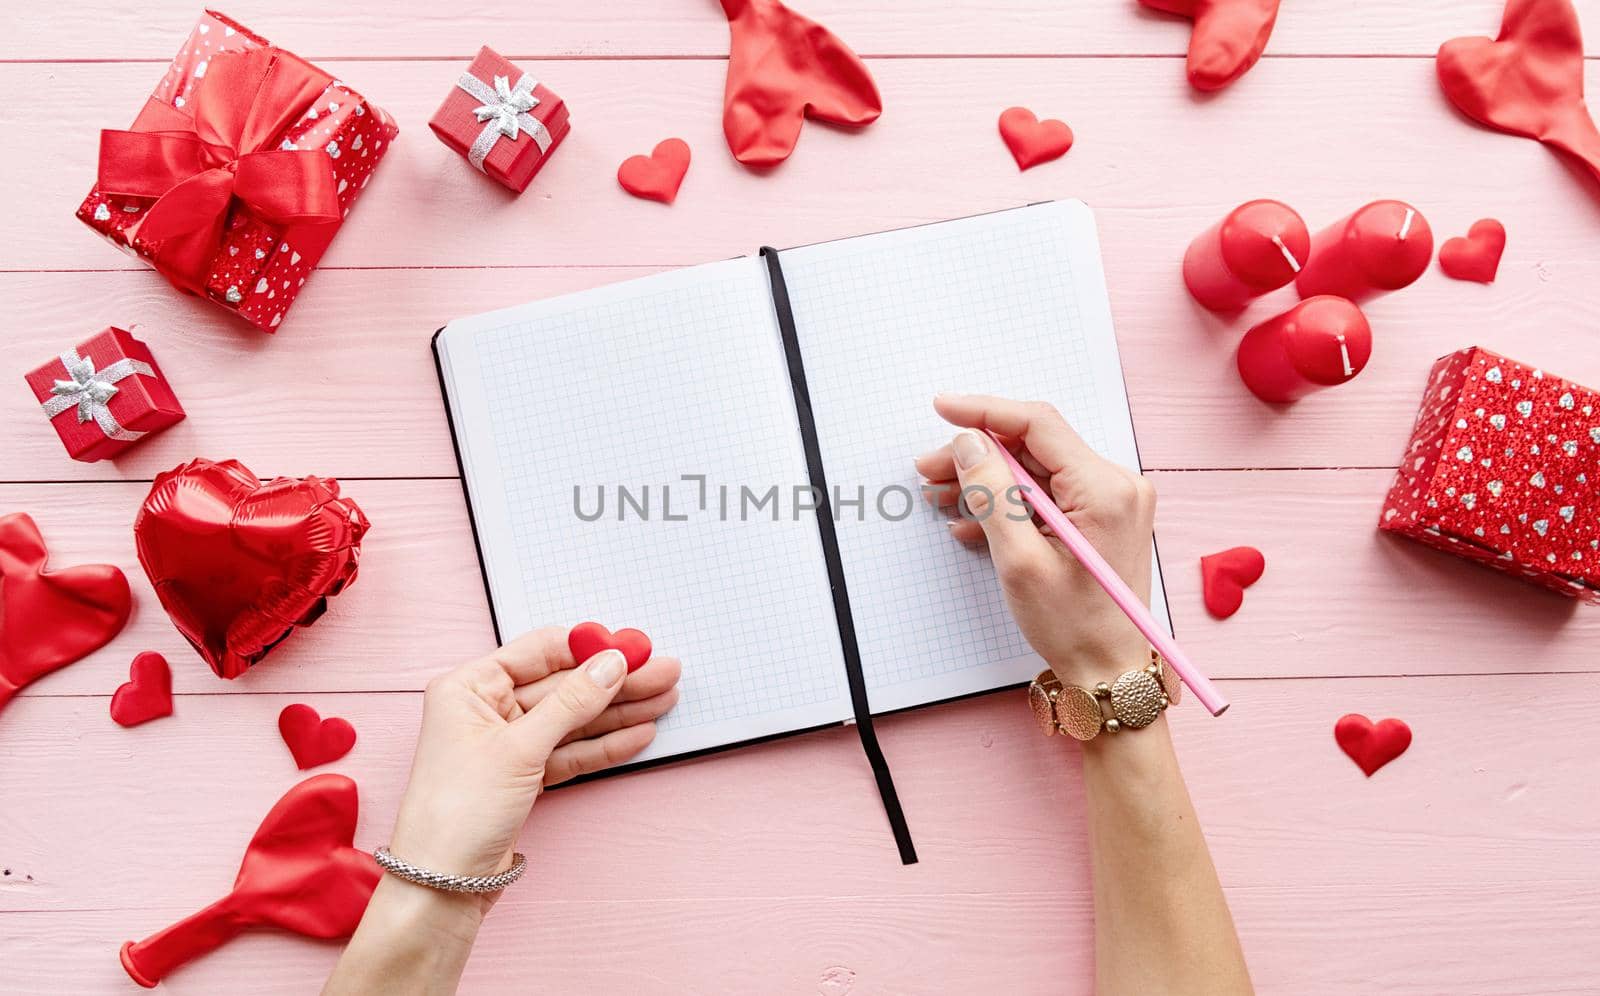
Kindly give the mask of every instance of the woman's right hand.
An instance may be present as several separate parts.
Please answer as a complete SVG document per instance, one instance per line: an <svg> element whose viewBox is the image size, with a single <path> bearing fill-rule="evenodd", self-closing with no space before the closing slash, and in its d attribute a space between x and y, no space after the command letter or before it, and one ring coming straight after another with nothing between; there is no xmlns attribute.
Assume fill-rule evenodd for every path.
<svg viewBox="0 0 1600 996"><path fill-rule="evenodd" d="M1062 543L1041 529L1022 502L1011 472L985 430L993 430L1125 581L1149 603L1155 491L1144 478L1096 454L1051 405L985 396L944 394L933 400L938 414L963 430L949 443L917 459L916 467L928 483L924 490L940 506L959 513L949 528L963 542L988 545L1009 607L1026 639L1063 681L1088 686L1148 662L1148 643Z"/></svg>

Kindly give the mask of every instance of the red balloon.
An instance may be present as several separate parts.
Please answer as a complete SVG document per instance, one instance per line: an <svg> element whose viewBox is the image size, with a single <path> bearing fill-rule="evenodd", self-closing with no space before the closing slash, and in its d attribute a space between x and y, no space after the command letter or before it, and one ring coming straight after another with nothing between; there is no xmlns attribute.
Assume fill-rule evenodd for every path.
<svg viewBox="0 0 1600 996"><path fill-rule="evenodd" d="M37 527L29 515L17 513L0 517L0 707L4 706L20 689L40 677L77 660L109 642L124 626L131 612L131 596L126 578L118 568L108 565L89 565L46 571L47 549Z"/></svg>
<svg viewBox="0 0 1600 996"><path fill-rule="evenodd" d="M280 478L264 483L237 461L196 460L157 477L133 526L139 559L175 626L220 677L233 678L245 672L297 626L311 625L326 609L327 599L341 592L356 576L360 542L370 524L353 501L340 497L337 481L312 477L301 479Z"/></svg>
<svg viewBox="0 0 1600 996"><path fill-rule="evenodd" d="M1259 59L1271 34L1279 8L1279 0L1140 0L1145 6L1193 19L1194 23L1187 55L1187 75L1192 86L1203 91L1217 90L1233 82L1250 69Z"/></svg>
<svg viewBox="0 0 1600 996"><path fill-rule="evenodd" d="M1583 97L1585 63L1578 17L1570 0L1508 0L1498 38L1464 37L1448 41L1437 51L1436 68L1442 88L1455 106L1468 116L1492 128L1535 139L1575 158L1600 179L1600 131L1590 116Z"/></svg>
<svg viewBox="0 0 1600 996"><path fill-rule="evenodd" d="M177 967L222 945L247 929L269 925L316 938L345 938L355 931L382 873L371 855L352 846L358 811L357 785L344 775L326 774L312 777L291 788L269 811L248 846L231 894L140 942L126 942L119 952L122 965L135 982L150 989Z"/></svg>
<svg viewBox="0 0 1600 996"><path fill-rule="evenodd" d="M788 158L796 143L805 117L842 125L866 125L877 119L882 110L881 98L867 68L849 47L821 25L788 9L777 0L720 0L730 25L731 45L724 99L724 132L735 159L749 166L772 166Z"/></svg>

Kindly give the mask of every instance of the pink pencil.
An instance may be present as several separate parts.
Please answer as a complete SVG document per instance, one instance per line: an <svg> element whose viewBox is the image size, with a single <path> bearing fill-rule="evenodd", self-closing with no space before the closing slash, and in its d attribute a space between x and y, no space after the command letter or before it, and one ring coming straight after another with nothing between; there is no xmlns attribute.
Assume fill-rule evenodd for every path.
<svg viewBox="0 0 1600 996"><path fill-rule="evenodd" d="M1229 706L1228 702L1163 629L1142 601L1062 512L995 434L991 430L990 435L1009 467L1029 504L1146 638L1162 655L1205 707L1215 716L1221 715Z"/></svg>

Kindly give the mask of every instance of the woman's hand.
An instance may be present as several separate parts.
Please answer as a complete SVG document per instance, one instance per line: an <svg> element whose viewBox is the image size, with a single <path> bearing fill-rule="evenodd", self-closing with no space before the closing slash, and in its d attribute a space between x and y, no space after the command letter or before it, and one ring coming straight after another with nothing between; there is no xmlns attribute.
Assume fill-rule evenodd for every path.
<svg viewBox="0 0 1600 996"><path fill-rule="evenodd" d="M1133 590L1149 602L1155 491L1142 477L1095 454L1051 405L983 396L939 395L934 408L950 423L964 428L952 442L917 459L916 467L928 482L925 492L936 504L960 513L949 528L963 542L988 545L1006 600L1026 639L1064 681L1089 686L1147 662L1148 644L1070 552L1035 523L993 441L983 430L993 430Z"/></svg>
<svg viewBox="0 0 1600 996"><path fill-rule="evenodd" d="M676 703L680 665L674 658L654 658L630 675L621 654L610 650L581 663L571 658L565 628L543 628L523 635L490 654L431 680L425 692L420 736L390 846L395 856L433 871L464 875L490 874L510 867L513 845L542 787L623 762L647 747L655 735L655 721Z"/></svg>

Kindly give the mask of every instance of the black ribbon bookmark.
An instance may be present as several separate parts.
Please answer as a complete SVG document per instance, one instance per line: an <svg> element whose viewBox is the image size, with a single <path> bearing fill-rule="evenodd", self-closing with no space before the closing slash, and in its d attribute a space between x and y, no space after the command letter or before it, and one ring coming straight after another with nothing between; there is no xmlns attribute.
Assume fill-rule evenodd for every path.
<svg viewBox="0 0 1600 996"><path fill-rule="evenodd" d="M918 859L888 765L874 728L839 548L814 417L792 310L777 250L762 246L761 253L767 267L773 303L781 334L815 502L817 522L824 552L857 731L876 780L880 796L903 863L914 864Z"/></svg>

